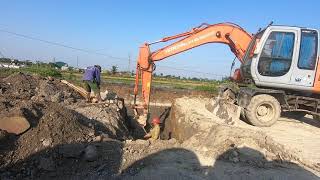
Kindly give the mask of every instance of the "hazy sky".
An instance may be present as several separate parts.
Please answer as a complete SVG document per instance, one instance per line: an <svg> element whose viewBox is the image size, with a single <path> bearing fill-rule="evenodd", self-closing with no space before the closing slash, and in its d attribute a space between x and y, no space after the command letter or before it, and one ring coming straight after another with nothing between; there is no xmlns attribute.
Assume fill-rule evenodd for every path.
<svg viewBox="0 0 320 180"><path fill-rule="evenodd" d="M225 1L203 0L190 1L186 0L163 0L159 1L141 0L103 0L99 1L61 0L51 1L47 0L31 1L1 0L0 23L0 29L71 46L110 55L111 57L97 55L48 44L34 40L26 39L0 31L0 51L4 56L22 59L32 59L51 62L54 57L58 61L64 61L73 66L77 66L77 56L79 60L79 66L83 67L94 64L99 64L108 69L113 65L117 65L122 70L128 70L128 55L132 58L130 70L134 70L139 45L143 43L157 40L163 37L180 33L199 25L204 22L212 24L226 21L236 23L240 25L249 32L254 33L261 27L266 26L272 20L274 24L303 26L320 29L319 14L320 1L303 0L299 1L291 0L273 0L257 1L233 0ZM157 73L214 78L219 77L214 75L228 75L230 71L230 66L234 56L226 45L218 44L208 44L169 58L158 63ZM188 72L184 70L200 71L205 73ZM154 46L154 50L161 46ZM112 57L121 57L118 60Z"/></svg>

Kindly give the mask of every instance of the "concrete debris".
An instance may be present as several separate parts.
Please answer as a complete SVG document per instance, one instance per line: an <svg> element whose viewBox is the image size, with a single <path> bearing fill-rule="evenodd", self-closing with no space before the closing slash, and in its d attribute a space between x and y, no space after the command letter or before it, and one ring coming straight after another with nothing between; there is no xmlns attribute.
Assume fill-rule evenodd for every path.
<svg viewBox="0 0 320 180"><path fill-rule="evenodd" d="M42 145L45 147L47 147L51 146L52 143L52 139L50 138L46 139L43 139L42 141Z"/></svg>

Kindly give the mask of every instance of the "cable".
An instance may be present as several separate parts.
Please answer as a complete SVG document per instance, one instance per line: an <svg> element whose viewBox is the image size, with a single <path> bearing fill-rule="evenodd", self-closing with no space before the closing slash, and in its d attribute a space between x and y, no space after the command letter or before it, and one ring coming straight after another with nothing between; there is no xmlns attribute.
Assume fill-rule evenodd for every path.
<svg viewBox="0 0 320 180"><path fill-rule="evenodd" d="M178 68L167 66L160 65L162 66L158 65L156 66L161 67L163 67L171 69L179 70L181 71L190 72L202 74L212 75L214 76L225 77L226 75L217 74L205 72L191 70L182 68Z"/></svg>
<svg viewBox="0 0 320 180"><path fill-rule="evenodd" d="M121 59L121 62L126 61L128 61L128 58L118 57L113 56L108 54L100 53L96 52L100 50L95 51L71 46L60 43L54 42L51 41L38 38L27 35L22 34L10 31L4 29L0 29L0 32L3 32L20 37L31 40L38 41L49 44L66 48L78 51L84 52L89 54L93 54L107 57L109 58L118 60L118 63ZM158 64L159 67L163 67L171 69L179 70L181 71L197 73L202 74L212 75L221 77L225 77L225 75L223 75L211 73L204 72L191 70L190 69L176 68L168 66L162 66L164 65L159 66ZM0 51L0 55L1 55L4 57L2 53Z"/></svg>
<svg viewBox="0 0 320 180"><path fill-rule="evenodd" d="M90 54L93 54L103 56L114 59L123 60L128 60L127 58L117 57L110 55L102 53L99 53L96 51L80 48L74 47L60 43L50 41L26 35L10 31L2 29L0 29L1 32L4 32L13 35L28 39L38 41L49 44L66 48L83 52Z"/></svg>
<svg viewBox="0 0 320 180"><path fill-rule="evenodd" d="M1 51L0 50L0 54L2 58L6 58L5 57Z"/></svg>

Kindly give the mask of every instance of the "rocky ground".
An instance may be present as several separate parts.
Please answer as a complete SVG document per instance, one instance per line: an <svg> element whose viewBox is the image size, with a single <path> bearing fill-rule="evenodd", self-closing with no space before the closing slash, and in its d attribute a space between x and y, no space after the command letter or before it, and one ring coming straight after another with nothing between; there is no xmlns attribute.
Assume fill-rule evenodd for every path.
<svg viewBox="0 0 320 180"><path fill-rule="evenodd" d="M233 125L229 125L209 112L204 105L211 100L204 98L181 97L180 93L167 94L163 97L177 97L171 108L163 107L152 107L152 115L162 115L162 140L152 141L139 139L143 133L132 120L130 108L125 107L126 99L112 100L105 104L86 104L79 94L61 83L58 79L44 78L22 74L15 74L0 80L0 116L15 113L22 115L31 123L31 129L20 135L14 135L0 130L0 179L319 179L320 172L318 151L320 138L317 123L305 118L298 122L287 118L283 118L271 128L259 128L251 126L239 120ZM164 98L163 103L171 103L170 98ZM117 92L112 87L110 91ZM161 95L166 91L159 91Z"/></svg>

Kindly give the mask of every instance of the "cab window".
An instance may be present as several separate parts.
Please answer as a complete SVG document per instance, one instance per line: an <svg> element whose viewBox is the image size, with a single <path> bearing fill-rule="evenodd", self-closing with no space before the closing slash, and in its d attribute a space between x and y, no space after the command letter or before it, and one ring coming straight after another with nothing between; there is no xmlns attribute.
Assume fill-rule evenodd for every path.
<svg viewBox="0 0 320 180"><path fill-rule="evenodd" d="M315 69L316 61L317 57L318 41L318 36L316 31L312 30L303 30L302 29L301 34L300 52L299 55L298 66L300 69L313 70Z"/></svg>
<svg viewBox="0 0 320 180"><path fill-rule="evenodd" d="M271 77L281 76L285 75L290 69L293 54L294 46L295 34L290 32L277 32L273 31L275 32L271 32L263 47L259 61L258 66L258 71L261 75L266 76L273 76Z"/></svg>

